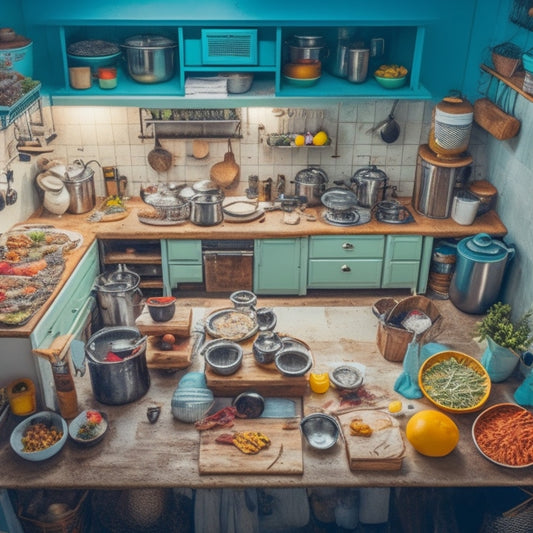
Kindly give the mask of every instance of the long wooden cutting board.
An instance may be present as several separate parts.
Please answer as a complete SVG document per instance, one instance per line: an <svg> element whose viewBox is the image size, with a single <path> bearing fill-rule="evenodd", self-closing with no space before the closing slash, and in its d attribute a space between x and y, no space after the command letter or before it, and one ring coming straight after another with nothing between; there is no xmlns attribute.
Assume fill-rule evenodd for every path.
<svg viewBox="0 0 533 533"><path fill-rule="evenodd" d="M190 335L191 322L192 316L192 309L178 306L177 305L173 316L169 321L163 322L159 322L153 321L150 314L147 306L145 305L141 313L137 318L135 322L136 326L142 334L151 335L162 335L169 333L185 337Z"/></svg>
<svg viewBox="0 0 533 533"><path fill-rule="evenodd" d="M283 425L288 421L284 419L236 419L233 428L221 428L202 431L200 436L199 469L200 475L213 474L303 474L302 439L298 424L290 424L297 429L283 429ZM271 441L271 446L254 455L246 455L233 445L216 443L215 439L223 433L232 433L236 431L260 431L269 437Z"/></svg>
<svg viewBox="0 0 533 533"><path fill-rule="evenodd" d="M401 468L405 451L405 446L397 420L384 411L378 410L357 410L340 415L339 419L346 443L346 448L349 465L351 470L397 470ZM350 435L350 423L356 418L369 425L373 431L370 437Z"/></svg>

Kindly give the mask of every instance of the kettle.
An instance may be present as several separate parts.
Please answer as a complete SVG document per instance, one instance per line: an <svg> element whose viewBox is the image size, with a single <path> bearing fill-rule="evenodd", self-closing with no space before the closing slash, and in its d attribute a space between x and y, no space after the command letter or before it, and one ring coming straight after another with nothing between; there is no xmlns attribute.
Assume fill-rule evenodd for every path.
<svg viewBox="0 0 533 533"><path fill-rule="evenodd" d="M77 214L85 213L93 209L96 203L96 198L94 182L94 170L87 165L94 162L100 165L95 159L85 163L81 160L75 160L73 163L66 166L64 175L62 179L70 195L70 204L68 210L70 213Z"/></svg>
<svg viewBox="0 0 533 533"><path fill-rule="evenodd" d="M482 314L497 301L506 267L515 254L514 246L508 246L500 240L494 239L484 232L474 236L463 239L457 245L457 255L455 271L452 278L449 293L449 298L456 307L465 313L476 314Z"/></svg>
<svg viewBox="0 0 533 533"><path fill-rule="evenodd" d="M387 187L388 178L385 172L379 169L374 165L359 169L355 172L350 181L352 190L357 196L360 206L368 208L372 208L379 201L384 200Z"/></svg>

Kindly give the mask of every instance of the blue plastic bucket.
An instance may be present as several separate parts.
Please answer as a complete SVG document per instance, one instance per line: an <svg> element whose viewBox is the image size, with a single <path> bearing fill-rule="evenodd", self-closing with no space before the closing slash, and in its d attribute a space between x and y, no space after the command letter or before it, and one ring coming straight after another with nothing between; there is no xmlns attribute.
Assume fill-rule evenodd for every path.
<svg viewBox="0 0 533 533"><path fill-rule="evenodd" d="M1 65L8 70L12 70L18 72L24 76L29 77L33 77L33 41L26 45L18 48L0 49L0 65Z"/></svg>

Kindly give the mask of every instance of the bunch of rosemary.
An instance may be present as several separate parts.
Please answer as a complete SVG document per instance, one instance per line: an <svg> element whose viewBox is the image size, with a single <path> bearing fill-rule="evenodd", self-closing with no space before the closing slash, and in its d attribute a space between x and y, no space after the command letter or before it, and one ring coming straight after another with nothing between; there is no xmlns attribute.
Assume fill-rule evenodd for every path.
<svg viewBox="0 0 533 533"><path fill-rule="evenodd" d="M511 316L512 310L510 305L497 302L490 307L482 321L477 323L475 333L475 337L482 341L489 337L496 343L501 346L516 351L524 351L533 341L532 327L530 323L530 319L533 314L533 310L527 311L518 321L513 322Z"/></svg>

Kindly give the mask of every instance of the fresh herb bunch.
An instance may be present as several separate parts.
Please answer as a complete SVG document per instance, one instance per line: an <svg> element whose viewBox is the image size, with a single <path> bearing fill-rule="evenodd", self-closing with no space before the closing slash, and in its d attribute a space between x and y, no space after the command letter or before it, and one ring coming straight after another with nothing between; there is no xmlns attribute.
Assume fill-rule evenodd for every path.
<svg viewBox="0 0 533 533"><path fill-rule="evenodd" d="M510 305L497 302L490 307L482 321L477 323L475 332L475 336L484 341L488 336L497 344L515 351L524 351L533 341L533 337L530 319L533 314L533 310L528 311L516 322L512 322L511 315L512 310Z"/></svg>

